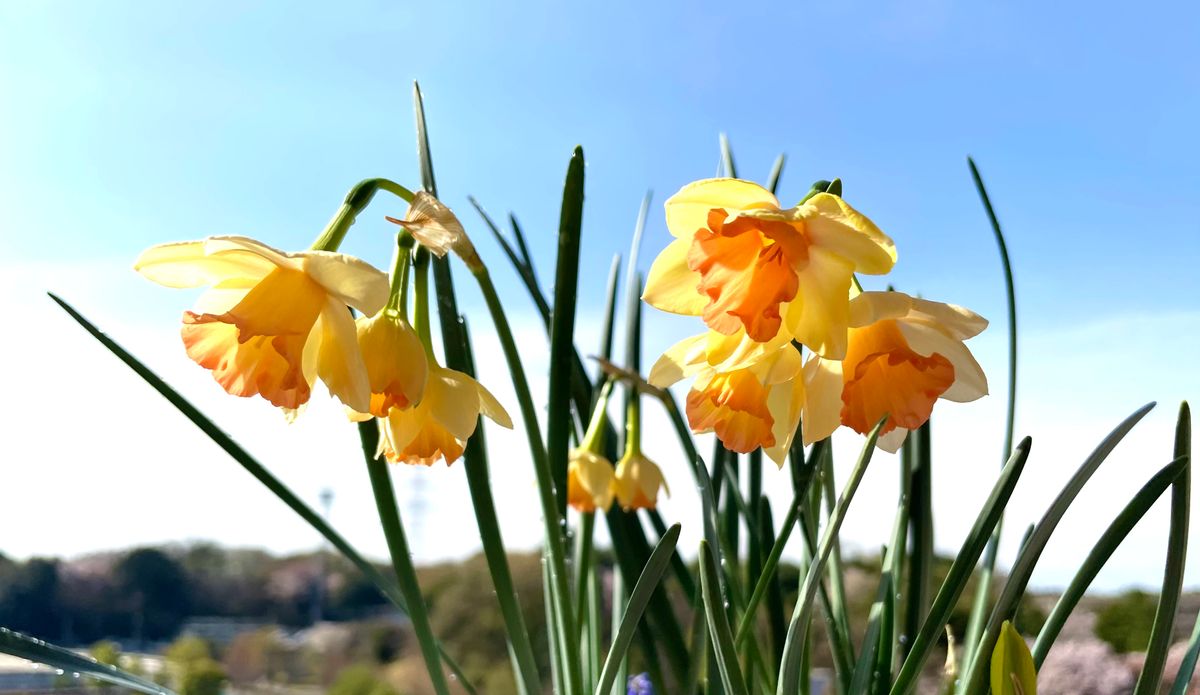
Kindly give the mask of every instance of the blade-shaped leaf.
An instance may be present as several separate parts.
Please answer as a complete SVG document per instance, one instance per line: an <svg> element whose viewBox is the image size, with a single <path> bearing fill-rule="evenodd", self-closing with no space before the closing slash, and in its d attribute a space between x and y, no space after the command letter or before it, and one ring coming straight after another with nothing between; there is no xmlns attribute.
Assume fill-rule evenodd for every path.
<svg viewBox="0 0 1200 695"><path fill-rule="evenodd" d="M891 695L908 695L916 686L917 680L939 636L951 617L952 612L967 584L981 554L990 541L993 530L1010 498L1029 455L1032 440L1026 436L1017 446L1001 473L945 578L918 633L912 641L912 646L892 686Z"/></svg>
<svg viewBox="0 0 1200 695"><path fill-rule="evenodd" d="M825 532L817 549L800 590L793 616L786 637L783 661L780 668L777 691L777 695L791 695L800 689L801 658L809 630L814 601L825 565L846 513L873 454L878 435L887 418L876 425L866 439L856 464L826 525Z"/></svg>
<svg viewBox="0 0 1200 695"><path fill-rule="evenodd" d="M344 539L318 514L306 504L212 421L140 361L110 338L58 296L50 293L50 297L94 338L130 368L177 409L232 458L327 540L379 588L382 593L398 608L407 614L407 606L396 582L387 578ZM472 693L476 692L456 661L446 653L444 646L438 644L442 657L458 678L460 683Z"/></svg>
<svg viewBox="0 0 1200 695"><path fill-rule="evenodd" d="M674 553L680 530L680 525L676 524L669 528L656 546L632 591L626 604L619 628L615 634L595 691L596 695L606 695L611 691L618 672L646 607L667 568Z"/></svg>
<svg viewBox="0 0 1200 695"><path fill-rule="evenodd" d="M727 695L748 695L744 678L737 660L737 655L727 617L723 599L719 591L718 570L707 542L702 540L700 544L700 558L701 584L707 625L715 655L723 687Z"/></svg>
<svg viewBox="0 0 1200 695"><path fill-rule="evenodd" d="M95 678L115 685L151 695L174 695L173 691L113 666L103 664L74 652L22 634L0 627L0 652L59 669L64 672Z"/></svg>

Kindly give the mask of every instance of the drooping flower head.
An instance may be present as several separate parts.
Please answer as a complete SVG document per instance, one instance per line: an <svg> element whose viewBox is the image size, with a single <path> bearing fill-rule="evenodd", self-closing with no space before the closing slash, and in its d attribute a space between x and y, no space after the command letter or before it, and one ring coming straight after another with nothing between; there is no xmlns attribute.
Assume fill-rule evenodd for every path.
<svg viewBox="0 0 1200 695"><path fill-rule="evenodd" d="M841 424L865 435L885 414L889 416L878 441L879 448L895 452L909 432L928 421L937 398L966 403L987 394L986 375L963 342L981 332L987 325L986 319L962 307L910 297L900 292L864 292L850 302L849 346L844 361L829 360L814 356L805 364L804 373L808 393L803 411L805 444L827 437Z"/></svg>
<svg viewBox="0 0 1200 695"><path fill-rule="evenodd" d="M614 484L617 501L625 511L645 508L652 509L656 507L658 494L660 489L669 496L670 492L660 468L652 461L643 455L639 448L627 450L617 464Z"/></svg>
<svg viewBox="0 0 1200 695"><path fill-rule="evenodd" d="M378 454L384 455L388 461L431 466L440 458L450 465L462 455L466 442L475 431L480 415L485 416L504 427L512 429L512 422L508 414L492 394L474 379L464 373L442 367L431 359L425 388L419 403L407 408L392 407L386 417L379 420L381 433Z"/></svg>
<svg viewBox="0 0 1200 695"><path fill-rule="evenodd" d="M839 359L845 354L849 294L853 273L882 274L891 270L897 256L891 239L838 196L823 192L790 209L782 209L774 195L755 183L734 179L707 179L687 185L666 202L667 225L675 240L657 257L650 271L643 298L652 305L667 312L701 316L710 329L728 336L744 331L749 340L766 343L783 331L822 356Z"/></svg>
<svg viewBox="0 0 1200 695"><path fill-rule="evenodd" d="M570 452L567 475L568 495L568 504L579 512L586 513L607 511L611 506L614 496L615 477L613 464L599 453L580 446Z"/></svg>
<svg viewBox="0 0 1200 695"><path fill-rule="evenodd" d="M804 400L804 383L801 377L801 356L788 340L778 338L766 343L755 342L740 331L731 336L710 331L677 343L661 356L650 372L649 381L653 386L665 388L684 378L695 376L695 381L686 398L686 414L692 431L698 433L714 432L728 450L745 453L761 448L778 465L782 466L794 435Z"/></svg>
<svg viewBox="0 0 1200 695"><path fill-rule="evenodd" d="M425 388L428 371L425 349L415 331L405 318L398 313L385 310L371 317L360 317L356 322L358 342L366 367L370 389L370 408L363 414L383 418L394 408L405 409L419 403Z"/></svg>
<svg viewBox="0 0 1200 695"><path fill-rule="evenodd" d="M615 476L613 464L600 453L603 445L604 427L607 417L607 404L613 388L613 380L607 380L594 407L588 428L580 445L569 453L567 474L568 504L581 513L604 512L610 508L614 497Z"/></svg>
<svg viewBox="0 0 1200 695"><path fill-rule="evenodd" d="M313 383L319 377L332 394L353 410L367 411L371 395L366 370L358 350L354 321L346 305L372 315L385 303L388 287L385 275L367 263L347 255L317 250L287 253L245 237L227 236L155 246L142 253L133 267L144 276L160 284L175 288L210 287L198 300L195 311L184 312L182 336L189 358L212 372L215 379L229 394L246 397L257 395L292 413L308 401Z"/></svg>

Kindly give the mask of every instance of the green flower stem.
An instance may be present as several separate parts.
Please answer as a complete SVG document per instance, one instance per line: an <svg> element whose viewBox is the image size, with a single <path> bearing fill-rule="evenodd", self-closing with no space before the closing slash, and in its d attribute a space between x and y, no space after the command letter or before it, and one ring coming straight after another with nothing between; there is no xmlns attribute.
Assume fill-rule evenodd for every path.
<svg viewBox="0 0 1200 695"><path fill-rule="evenodd" d="M390 278L390 285L389 298L386 310L393 313L406 321L408 320L408 306L409 270L414 240L408 232L402 230L397 236L397 241Z"/></svg>
<svg viewBox="0 0 1200 695"><path fill-rule="evenodd" d="M414 307L415 312L413 324L420 340L425 348L426 354L430 361L435 361L431 329L428 284L430 259L429 252L423 248L418 248L415 254L414 265L415 270Z"/></svg>
<svg viewBox="0 0 1200 695"><path fill-rule="evenodd" d="M521 356L500 300L485 266L470 268L478 283L496 328L506 359L519 403L538 482L538 490L546 532L549 579L557 614L559 647L566 654L564 679L568 695L579 695L582 685L578 652L578 637L565 562L564 519L559 512L550 464L537 420L537 410L531 395Z"/></svg>
<svg viewBox="0 0 1200 695"><path fill-rule="evenodd" d="M389 549L396 577L409 609L409 614L430 678L438 695L449 695L449 687L442 666L436 642L411 557L411 553L396 502L387 463L375 455L375 449L379 435L376 425L372 420L358 424L368 471L378 511Z"/></svg>
<svg viewBox="0 0 1200 695"><path fill-rule="evenodd" d="M362 180L348 192L341 207L312 245L312 250L336 251L339 247L359 214L365 209L379 189L393 194L409 203L413 200L413 193L401 185L387 179L379 178Z"/></svg>

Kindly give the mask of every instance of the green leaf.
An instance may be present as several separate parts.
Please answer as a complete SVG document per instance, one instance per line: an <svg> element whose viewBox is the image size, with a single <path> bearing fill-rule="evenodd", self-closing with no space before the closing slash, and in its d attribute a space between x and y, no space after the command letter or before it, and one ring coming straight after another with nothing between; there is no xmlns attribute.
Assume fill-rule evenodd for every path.
<svg viewBox="0 0 1200 695"><path fill-rule="evenodd" d="M973 160L968 156L968 163L976 188L986 212L999 252L1005 282L1008 325L1008 361L1007 402L1005 434L1002 452L1002 460L1006 460L1012 452L1014 435L1017 365L1017 322L1014 277L1005 239L985 186ZM1002 519L996 526L981 570L964 640L964 663L969 664L981 635L991 589L991 584L1002 528Z"/></svg>
<svg viewBox="0 0 1200 695"><path fill-rule="evenodd" d="M318 514L308 506L212 421L136 358L110 338L58 296L49 293L50 297L92 336L174 406L216 444L327 540L379 588L382 593L398 608L407 614L408 608L396 582L387 578L344 539ZM439 645L442 657L458 678L460 683L472 693L476 692L456 661Z"/></svg>
<svg viewBox="0 0 1200 695"><path fill-rule="evenodd" d="M700 543L700 556L701 586L710 641L713 647L723 687L727 695L748 695L744 678L737 660L737 656L722 596L719 590L718 570L708 543L702 539Z"/></svg>
<svg viewBox="0 0 1200 695"><path fill-rule="evenodd" d="M909 526L912 542L911 552L908 556L908 580L905 597L906 601L904 634L915 635L929 610L934 549L932 508L931 425L929 420L910 435L913 463L911 483L909 489Z"/></svg>
<svg viewBox="0 0 1200 695"><path fill-rule="evenodd" d="M786 160L786 155L782 153L776 158L770 173L767 179L766 187L772 194L776 194L778 185Z"/></svg>
<svg viewBox="0 0 1200 695"><path fill-rule="evenodd" d="M442 669L436 641L411 557L411 552L396 501L387 463L376 453L379 437L379 429L373 420L358 423L362 446L380 520L388 546L396 577L407 604L412 625L434 689L440 695L449 695L449 684Z"/></svg>
<svg viewBox="0 0 1200 695"><path fill-rule="evenodd" d="M992 654L990 667L992 695L1036 695L1037 690L1036 677L1033 660L1028 647L1022 637L1007 619L1002 625L1000 635Z"/></svg>
<svg viewBox="0 0 1200 695"><path fill-rule="evenodd" d="M1070 479L1039 521L1029 543L1018 556L995 606L972 661L968 663L964 673L965 693L982 695L986 673L980 665L980 654L989 654L999 637L1002 621L1012 619L1017 602L1023 593L1036 564L1057 525L1082 488L1115 447L1128 433L1156 404L1152 403L1139 409L1116 427L1097 447Z"/></svg>
<svg viewBox="0 0 1200 695"><path fill-rule="evenodd" d="M892 592L892 582L890 572L885 569L882 574L876 597L869 611L867 629L863 638L863 649L854 668L848 693L863 694L870 692L875 678L886 678L885 673L877 671L877 652L882 637L890 644L891 636L882 634L885 606Z"/></svg>
<svg viewBox="0 0 1200 695"><path fill-rule="evenodd" d="M1104 565L1130 532L1162 495L1188 464L1188 459L1180 457L1163 468L1150 478L1115 518L1101 536L1055 604L1040 631L1033 648L1035 665L1040 669L1049 651L1074 609Z"/></svg>
<svg viewBox="0 0 1200 695"><path fill-rule="evenodd" d="M71 651L25 635L0 627L0 652L59 669L63 672L95 678L115 685L151 695L174 695L173 691L115 667L100 663Z"/></svg>
<svg viewBox="0 0 1200 695"><path fill-rule="evenodd" d="M732 178L737 178L737 171L731 149L730 141L725 133L721 133L719 137L722 159L721 158L723 175Z"/></svg>
<svg viewBox="0 0 1200 695"><path fill-rule="evenodd" d="M780 534L773 544L770 552L764 563L746 607L736 635L736 643L739 648L751 636L756 617L758 605L767 594L771 586L776 580L776 572L781 557L797 519L800 500L793 500L784 519ZM764 510L768 520L770 513L769 508ZM764 529L770 529L767 525L763 524Z"/></svg>
<svg viewBox="0 0 1200 695"><path fill-rule="evenodd" d="M584 190L584 158L582 148L576 147L570 160L564 185L558 235L558 250L552 314L547 422L547 452L551 466L554 488L557 492L559 514L565 514L566 507L568 454L571 417L571 358L575 354L574 333ZM578 417L585 417L587 413L581 412Z"/></svg>
<svg viewBox="0 0 1200 695"><path fill-rule="evenodd" d="M777 690L777 695L791 695L800 689L801 659L808 633L809 624L812 616L813 604L824 570L824 566L829 556L849 506L871 459L879 433L887 418L876 425L866 439L858 460L846 483L836 506L827 523L824 535L802 584L787 634Z"/></svg>
<svg viewBox="0 0 1200 695"><path fill-rule="evenodd" d="M950 568L911 647L891 688L891 695L908 695L916 686L917 680L941 632L948 622L955 607L970 578L972 572L1007 504L1028 458L1032 442L1027 436L1019 443L1006 464Z"/></svg>
<svg viewBox="0 0 1200 695"><path fill-rule="evenodd" d="M624 660L638 624L674 553L680 530L680 524L674 524L660 540L652 553L635 586L626 604L619 628L615 634L595 691L596 695L607 695L612 689L621 664Z"/></svg>
<svg viewBox="0 0 1200 695"><path fill-rule="evenodd" d="M1145 660L1134 691L1134 695L1151 695L1158 692L1171 643L1179 600L1183 585L1189 530L1190 496L1190 426L1188 407L1185 402L1181 407L1176 431L1175 456L1187 462L1172 484L1169 531L1167 541L1167 555L1163 581Z"/></svg>

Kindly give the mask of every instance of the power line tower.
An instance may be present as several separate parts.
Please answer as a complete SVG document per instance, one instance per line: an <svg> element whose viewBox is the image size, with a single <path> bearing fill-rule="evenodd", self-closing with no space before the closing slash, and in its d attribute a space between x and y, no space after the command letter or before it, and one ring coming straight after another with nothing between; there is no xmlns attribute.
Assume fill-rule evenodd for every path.
<svg viewBox="0 0 1200 695"><path fill-rule="evenodd" d="M310 617L313 624L321 622L324 617L324 605L326 601L326 587L328 582L326 556L328 545L323 539L317 553L318 569L314 591L314 598ZM322 515L327 523L329 519L334 496L332 489L326 488L320 492L319 499L322 511Z"/></svg>

